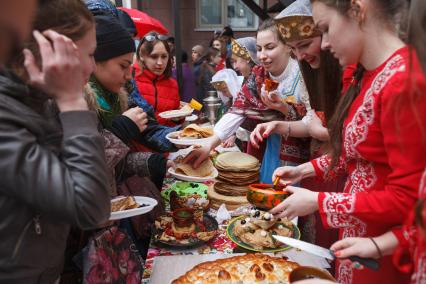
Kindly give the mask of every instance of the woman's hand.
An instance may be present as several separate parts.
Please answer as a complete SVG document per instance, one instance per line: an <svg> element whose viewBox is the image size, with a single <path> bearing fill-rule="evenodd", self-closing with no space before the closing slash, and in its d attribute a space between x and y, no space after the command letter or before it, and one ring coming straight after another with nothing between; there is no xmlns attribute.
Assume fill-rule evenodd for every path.
<svg viewBox="0 0 426 284"><path fill-rule="evenodd" d="M268 92L264 90L264 87L262 87L261 95L261 99L264 104L270 109L276 110L279 111L285 115L287 115L289 107L289 105L281 100L279 95L277 91Z"/></svg>
<svg viewBox="0 0 426 284"><path fill-rule="evenodd" d="M235 144L236 137L237 136L233 135L231 136L222 143L222 147L226 148L230 148L236 145Z"/></svg>
<svg viewBox="0 0 426 284"><path fill-rule="evenodd" d="M280 122L278 121L271 121L273 122L261 123L263 124L258 124L255 129L251 132L250 137L250 141L253 146L257 148L259 148L259 144L266 138L270 135L278 132Z"/></svg>
<svg viewBox="0 0 426 284"><path fill-rule="evenodd" d="M279 182L281 186L291 185L292 184L298 183L303 177L302 171L299 167L287 166L283 166L285 167L280 167L275 170L272 177L272 180L274 180L278 177L280 178Z"/></svg>
<svg viewBox="0 0 426 284"><path fill-rule="evenodd" d="M37 66L35 58L31 51L27 49L23 51L25 58L24 64L29 76L29 83L45 92L55 99L60 111L83 110L87 110L88 106L84 98L84 94L83 89L86 82L80 60L80 54L76 46L71 39L51 30L47 30L42 33L34 30L33 34L38 44L41 57L41 69Z"/></svg>
<svg viewBox="0 0 426 284"><path fill-rule="evenodd" d="M292 194L278 205L269 211L275 216L280 217L286 217L290 220L298 216L305 216L311 214L317 210L318 210L318 192L314 192L303 188L289 186L284 189Z"/></svg>
<svg viewBox="0 0 426 284"><path fill-rule="evenodd" d="M131 108L123 113L123 115L127 117L133 121L137 126L139 128L140 132L142 132L146 129L148 120L147 118L147 114L139 107L133 107L135 108Z"/></svg>
<svg viewBox="0 0 426 284"><path fill-rule="evenodd" d="M193 150L184 158L183 163L187 163L192 165L193 168L198 168L202 162L209 158L210 151L211 147L207 145L204 145L204 146L197 148Z"/></svg>
<svg viewBox="0 0 426 284"><path fill-rule="evenodd" d="M328 141L330 137L329 138L328 128L324 127L321 120L313 110L310 114L310 119L308 125L309 135L321 141Z"/></svg>
<svg viewBox="0 0 426 284"><path fill-rule="evenodd" d="M373 242L368 238L345 238L333 244L330 248L338 258L347 258L351 256L357 256L367 258L373 258L378 259L380 256Z"/></svg>
<svg viewBox="0 0 426 284"><path fill-rule="evenodd" d="M334 251L336 256L339 258L347 258L350 256L357 256L367 258L373 258L377 259L381 257L381 256L392 255L399 244L399 242L395 235L391 230L385 233L372 239L368 238L346 238L337 242L332 245L330 249ZM354 267L358 268L363 267L358 264ZM374 241L377 245L377 246L372 242Z"/></svg>

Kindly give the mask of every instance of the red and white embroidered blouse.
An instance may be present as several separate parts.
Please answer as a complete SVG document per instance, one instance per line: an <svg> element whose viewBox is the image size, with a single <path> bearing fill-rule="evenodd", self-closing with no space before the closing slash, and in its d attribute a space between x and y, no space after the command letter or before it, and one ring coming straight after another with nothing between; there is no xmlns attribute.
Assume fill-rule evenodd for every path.
<svg viewBox="0 0 426 284"><path fill-rule="evenodd" d="M406 223L402 228L399 227L392 230L399 242L399 245L394 255L394 264L402 271L408 273L412 273L411 280L411 284L426 284L426 236L423 229L418 226L415 222L415 211L411 209L411 213ZM419 193L419 198L426 199L426 170L425 170L420 182ZM423 206L422 218L425 223L425 210Z"/></svg>
<svg viewBox="0 0 426 284"><path fill-rule="evenodd" d="M426 118L426 96L416 96L416 102L409 96L413 92L418 95L426 89L426 82L418 64L413 64L412 71L409 60L410 53L408 47L404 47L393 54L389 59L376 69L365 72L361 82L361 91L350 107L343 129L342 153L337 168L333 170L329 170L330 160L326 155L312 161L317 177L325 179L342 174L347 174L347 181L343 193L319 193L318 200L319 210L324 226L331 228L340 228L340 238L351 237L369 237L381 235L395 226L403 224L408 212L413 208L417 198L418 186L423 170L426 165L426 146L420 142L421 130L419 126ZM338 268L338 280L342 283L403 283L408 281L398 273L388 256L381 260L381 269L378 274L367 269L354 271L349 264L340 264ZM417 112L413 113L413 106L417 107Z"/></svg>

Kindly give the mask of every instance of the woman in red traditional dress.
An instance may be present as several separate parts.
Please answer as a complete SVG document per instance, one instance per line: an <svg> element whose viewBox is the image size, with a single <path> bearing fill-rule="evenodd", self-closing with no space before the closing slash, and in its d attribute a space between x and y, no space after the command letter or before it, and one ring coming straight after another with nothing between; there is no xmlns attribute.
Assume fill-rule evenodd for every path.
<svg viewBox="0 0 426 284"><path fill-rule="evenodd" d="M346 238L334 244L331 248L339 257L344 258L354 255L365 257L379 258L383 255L390 255L397 249L394 255L394 264L404 272L408 272L412 273L411 284L426 284L426 211L424 206L426 195L426 168L421 179L418 193L419 197L415 210L411 210L410 216L402 228L399 227L380 236L374 238L374 243L371 239L365 238ZM426 15L426 2L419 0L411 1L409 30L408 37L410 44L416 49L424 74L426 74L426 28L422 21ZM419 121L419 126L424 128L423 136L417 138L422 141L426 141L426 128L423 123ZM423 111L425 109L418 108L415 113ZM408 102L416 98L410 97ZM426 96L424 90L421 96ZM415 92L410 95L418 95ZM408 252L410 257L406 258ZM359 266L356 262L354 265Z"/></svg>
<svg viewBox="0 0 426 284"><path fill-rule="evenodd" d="M416 100L413 105L407 101L408 94L417 93L426 88L426 81L418 64L410 64L410 50L399 38L392 19L402 11L405 1L359 0L315 0L313 4L313 16L317 26L323 33L322 48L330 50L343 66L358 63L358 67L353 76L353 82L339 103L330 126L332 153L294 168L289 167L279 168L273 175L281 177L283 182L297 182L303 178L315 176L322 180L332 178L345 173L349 176L343 193L314 192L301 188L287 188L293 194L271 212L275 214L291 218L295 216L303 216L319 210L324 226L331 228L340 228L340 238L351 237L374 237L402 224L417 198L418 185L426 164L426 149L419 139L422 131L418 126L413 110L413 106L419 109L426 109L426 97L415 96ZM380 271L362 270L353 270L351 264L344 262L338 262L337 276L340 283L408 283L409 277L397 271L390 257L383 257L380 261ZM426 121L426 112L418 112L421 121Z"/></svg>

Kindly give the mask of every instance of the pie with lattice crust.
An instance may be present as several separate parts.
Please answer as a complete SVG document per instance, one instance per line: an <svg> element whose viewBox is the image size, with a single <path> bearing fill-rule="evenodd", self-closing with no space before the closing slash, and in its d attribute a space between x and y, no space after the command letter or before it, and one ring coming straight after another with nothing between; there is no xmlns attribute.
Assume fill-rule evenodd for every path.
<svg viewBox="0 0 426 284"><path fill-rule="evenodd" d="M245 255L232 257L228 258L205 262L197 265L185 274L171 282L174 284L237 284L255 283L272 284L284 284L289 283L288 277L291 271L299 266L297 263L288 261L282 258L273 257L262 254L247 254Z"/></svg>

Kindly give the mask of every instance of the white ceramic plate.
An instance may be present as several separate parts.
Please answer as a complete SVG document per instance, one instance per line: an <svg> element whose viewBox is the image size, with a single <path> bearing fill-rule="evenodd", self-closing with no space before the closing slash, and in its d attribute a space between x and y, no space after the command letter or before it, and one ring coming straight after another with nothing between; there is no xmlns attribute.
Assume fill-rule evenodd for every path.
<svg viewBox="0 0 426 284"><path fill-rule="evenodd" d="M158 115L162 118L166 119L170 119L184 117L192 115L193 109L189 109L191 110L173 110L162 112Z"/></svg>
<svg viewBox="0 0 426 284"><path fill-rule="evenodd" d="M185 119L185 121L190 122L194 121L198 119L198 116L195 114L190 115L192 116L187 116Z"/></svg>
<svg viewBox="0 0 426 284"><path fill-rule="evenodd" d="M182 131L175 131L177 132L172 132L167 135L166 138L172 143L176 145L183 145L187 146L196 145L204 145L208 143L214 137L212 136L207 138L193 139L185 139L179 138L181 139L174 138L172 138L176 136Z"/></svg>
<svg viewBox="0 0 426 284"><path fill-rule="evenodd" d="M113 212L112 211L109 220L117 220L121 219L135 216L145 214L149 212L157 205L157 201L154 199L148 197L138 196L134 196L136 202L141 205L144 204L148 206L146 206L132 209ZM125 198L123 197L119 197L112 200L111 199L111 203L114 200Z"/></svg>
<svg viewBox="0 0 426 284"><path fill-rule="evenodd" d="M172 167L168 169L168 173L169 173L174 177L177 179L185 181L196 182L203 182L214 179L215 178L218 176L218 172L216 168L215 167L211 176L203 177L197 177L189 176L181 174L175 172L175 171Z"/></svg>

